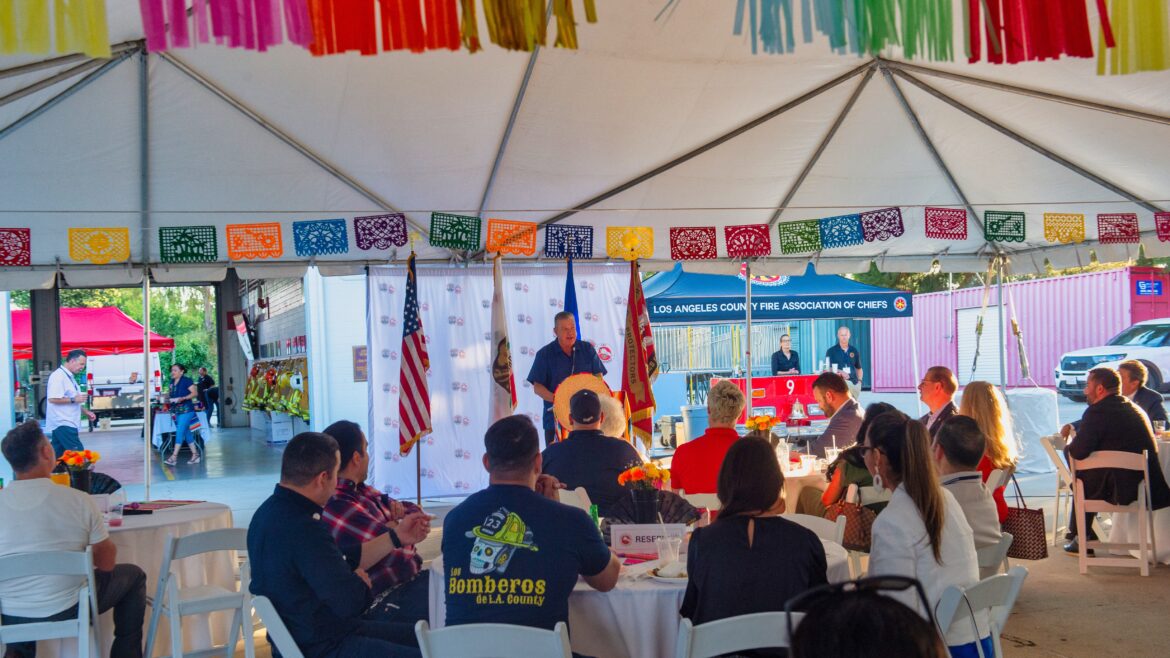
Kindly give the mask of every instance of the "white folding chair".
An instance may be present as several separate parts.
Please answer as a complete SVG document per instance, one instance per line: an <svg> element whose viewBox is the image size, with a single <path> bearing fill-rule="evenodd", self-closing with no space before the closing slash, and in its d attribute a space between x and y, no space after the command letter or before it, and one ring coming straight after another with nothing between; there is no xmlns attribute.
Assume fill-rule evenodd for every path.
<svg viewBox="0 0 1170 658"><path fill-rule="evenodd" d="M193 652L187 655L234 654L237 638L243 641L246 658L254 658L254 646L250 635L251 607L249 590L250 574L247 560L240 566L239 591L210 584L200 584L180 588L176 572L177 561L206 553L220 551L247 551L246 528L233 528L208 531L180 537L169 537L160 570L157 590L153 599L148 599L152 609L146 640L145 656L152 656L161 615L166 615L170 623L171 658L181 658L183 654L182 627L182 616L208 613L216 611L233 611L232 623L226 646Z"/></svg>
<svg viewBox="0 0 1170 658"><path fill-rule="evenodd" d="M589 513L592 503L586 491L582 486L572 490L566 489L562 489L558 490L558 501L564 504L581 509Z"/></svg>
<svg viewBox="0 0 1170 658"><path fill-rule="evenodd" d="M265 627L270 641L284 658L305 658L270 600L265 596L252 596L252 604Z"/></svg>
<svg viewBox="0 0 1170 658"><path fill-rule="evenodd" d="M572 658L566 622L558 622L552 631L548 630L508 624L473 624L453 626L431 631L427 620L419 620L415 626L415 632L423 658L509 658L513 656L523 656L527 658Z"/></svg>
<svg viewBox="0 0 1170 658"><path fill-rule="evenodd" d="M816 516L804 514L783 514L782 517L811 530L822 539L836 542L842 545L846 526L846 519L844 515L838 516L835 521Z"/></svg>
<svg viewBox="0 0 1170 658"><path fill-rule="evenodd" d="M691 505L697 508L703 508L709 511L717 511L721 509L721 504L717 494L708 493L706 494L690 494L685 492L685 490L678 490L678 494Z"/></svg>
<svg viewBox="0 0 1170 658"><path fill-rule="evenodd" d="M1096 451L1084 460L1070 459L1074 488L1074 507L1077 514L1106 512L1115 514L1124 513L1137 515L1138 529L1138 543L1113 543L1105 541L1088 541L1086 533L1082 532L1079 543L1079 573L1085 574L1089 566L1139 567L1142 576L1149 576L1149 565L1156 560L1156 546L1153 530L1153 514L1149 484L1147 452L1137 453L1117 451ZM1077 473L1102 468L1137 471L1143 476L1138 485L1137 501L1126 505L1116 505L1103 500L1085 499L1084 482L1077 478ZM1127 556L1108 556L1112 550L1136 550L1140 553L1137 559ZM1089 557L1086 552L1090 548L1108 557Z"/></svg>
<svg viewBox="0 0 1170 658"><path fill-rule="evenodd" d="M1072 502L1072 476L1061 455L1064 447L1064 439L1059 433L1041 438L1041 444L1055 468L1056 472L1055 515L1052 533L1052 546L1058 545L1060 538L1060 534L1067 531L1067 525L1060 525L1063 520L1067 520Z"/></svg>
<svg viewBox="0 0 1170 658"><path fill-rule="evenodd" d="M738 616L694 626L689 619L683 618L679 627L676 645L676 658L706 658L755 649L774 648L789 648L790 640L785 612L766 612ZM793 629L797 626L803 617L803 613L793 613Z"/></svg>
<svg viewBox="0 0 1170 658"><path fill-rule="evenodd" d="M992 639L995 658L1002 658L1003 654L1000 637L1028 572L1023 566L1015 566L1006 574L994 575L966 588L952 585L944 591L935 610L936 621L945 634L954 626L974 624L972 615L981 611L987 611L990 625L989 633ZM993 658L984 655L981 644L975 642L980 658Z"/></svg>
<svg viewBox="0 0 1170 658"><path fill-rule="evenodd" d="M96 641L96 631L90 619L96 620L98 612L91 548L87 547L85 551L54 551L14 554L0 558L0 582L18 578L55 576L76 577L84 580L78 592L76 619L8 625L0 624L0 654L4 654L4 646L13 643L60 639L76 637L78 645L78 655L84 658L95 657L101 653ZM0 613L4 613L4 602L0 598ZM14 528L7 528L7 532L19 532Z"/></svg>
<svg viewBox="0 0 1170 658"><path fill-rule="evenodd" d="M1010 567L1007 554L1014 539L1012 534L1004 532L997 544L992 545L977 549L978 564L982 574L986 570L990 571L989 575L993 575L1002 567L1006 572Z"/></svg>

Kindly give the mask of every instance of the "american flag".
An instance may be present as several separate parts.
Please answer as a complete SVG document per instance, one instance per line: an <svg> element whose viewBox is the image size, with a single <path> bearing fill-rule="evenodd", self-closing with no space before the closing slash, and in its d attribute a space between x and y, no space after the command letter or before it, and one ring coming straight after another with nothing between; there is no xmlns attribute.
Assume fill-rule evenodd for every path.
<svg viewBox="0 0 1170 658"><path fill-rule="evenodd" d="M431 432L430 405L426 373L429 368L429 360L424 333L419 313L415 256L412 252L408 260L408 265L401 362L399 407L400 419L400 453L406 456L421 437Z"/></svg>

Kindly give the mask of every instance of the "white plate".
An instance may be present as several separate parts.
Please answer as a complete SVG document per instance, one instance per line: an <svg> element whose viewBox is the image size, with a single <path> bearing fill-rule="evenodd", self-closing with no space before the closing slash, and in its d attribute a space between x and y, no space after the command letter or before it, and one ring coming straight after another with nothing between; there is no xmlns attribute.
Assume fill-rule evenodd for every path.
<svg viewBox="0 0 1170 658"><path fill-rule="evenodd" d="M655 580L668 583L678 583L687 581L688 577L685 575L678 577L667 577L658 575L658 568L650 569L650 577Z"/></svg>

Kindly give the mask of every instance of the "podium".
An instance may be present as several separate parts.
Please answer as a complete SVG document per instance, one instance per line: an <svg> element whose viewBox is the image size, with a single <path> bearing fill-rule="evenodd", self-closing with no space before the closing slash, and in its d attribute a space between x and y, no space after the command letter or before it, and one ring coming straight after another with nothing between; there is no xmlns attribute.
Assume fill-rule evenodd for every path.
<svg viewBox="0 0 1170 658"><path fill-rule="evenodd" d="M813 394L812 384L818 375L796 375L792 376L768 376L752 378L751 405L756 416L765 413L776 417L782 422L792 424L789 419L794 403L799 400L805 409L806 417L804 424L808 421L825 419L826 417L817 404ZM748 397L747 380L743 378L727 378L733 383ZM746 423L746 408L739 420L740 424ZM713 379L712 385L718 381Z"/></svg>

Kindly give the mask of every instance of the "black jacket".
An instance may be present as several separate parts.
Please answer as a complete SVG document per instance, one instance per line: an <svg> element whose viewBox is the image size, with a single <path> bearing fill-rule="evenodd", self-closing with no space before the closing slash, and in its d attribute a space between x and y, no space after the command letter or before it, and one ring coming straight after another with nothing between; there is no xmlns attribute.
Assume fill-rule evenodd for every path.
<svg viewBox="0 0 1170 658"><path fill-rule="evenodd" d="M1167 412L1163 405L1163 399L1161 395L1148 387L1143 386L1136 391L1133 397L1133 402L1144 411L1151 422L1156 421L1167 421Z"/></svg>
<svg viewBox="0 0 1170 658"><path fill-rule="evenodd" d="M957 410L953 402L948 402L940 411L938 416L933 424L928 425L930 418L929 413L920 418L919 422L927 428L929 435L933 440L936 436L938 431L946 420L957 414Z"/></svg>
<svg viewBox="0 0 1170 658"><path fill-rule="evenodd" d="M1150 423L1145 414L1131 401L1120 395L1109 395L1088 407L1083 415L1075 438L1065 449L1069 458L1084 459L1095 451L1119 451L1137 453L1148 450L1148 466L1153 507L1158 509L1170 506L1170 491L1158 460L1155 443ZM1121 506L1137 500L1138 484L1143 477L1140 472L1115 469L1094 469L1077 475L1084 482L1086 498L1104 500Z"/></svg>

